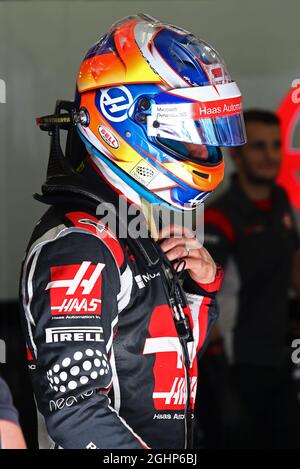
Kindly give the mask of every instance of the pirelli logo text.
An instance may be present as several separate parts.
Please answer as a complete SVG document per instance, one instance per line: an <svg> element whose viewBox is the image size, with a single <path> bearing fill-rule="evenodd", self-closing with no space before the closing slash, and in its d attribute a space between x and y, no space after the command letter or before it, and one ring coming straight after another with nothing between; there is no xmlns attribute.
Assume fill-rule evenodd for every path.
<svg viewBox="0 0 300 469"><path fill-rule="evenodd" d="M54 328L47 328L45 332L46 332L46 343L51 343L74 342L95 342L99 343L104 341L103 336L103 327L56 327Z"/></svg>
<svg viewBox="0 0 300 469"><path fill-rule="evenodd" d="M52 316L70 315L74 314L79 315L101 315L101 301L102 279L101 273L106 264L100 263L94 265L89 261L85 261L79 264L50 267L51 281L46 285L46 290L50 290L50 299Z"/></svg>

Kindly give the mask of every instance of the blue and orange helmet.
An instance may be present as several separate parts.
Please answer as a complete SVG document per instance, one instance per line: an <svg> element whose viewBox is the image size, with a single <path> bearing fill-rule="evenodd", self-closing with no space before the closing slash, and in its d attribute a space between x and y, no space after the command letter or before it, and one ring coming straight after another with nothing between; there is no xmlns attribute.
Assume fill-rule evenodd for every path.
<svg viewBox="0 0 300 469"><path fill-rule="evenodd" d="M141 14L125 18L117 23L89 50L81 64L77 80L76 103L81 119L77 126L79 134L96 162L100 160L142 197L152 204L164 204L171 208L190 210L205 199L222 181L224 172L224 162L220 147L242 145L246 141L242 111L242 99L238 86L231 80L224 62L212 47L189 32Z"/></svg>

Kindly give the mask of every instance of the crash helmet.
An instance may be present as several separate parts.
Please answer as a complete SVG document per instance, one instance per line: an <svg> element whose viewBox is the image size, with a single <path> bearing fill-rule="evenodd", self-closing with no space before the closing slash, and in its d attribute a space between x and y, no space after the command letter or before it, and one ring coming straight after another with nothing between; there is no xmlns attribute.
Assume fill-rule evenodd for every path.
<svg viewBox="0 0 300 469"><path fill-rule="evenodd" d="M96 43L86 54L80 66L76 84L77 130L95 164L107 170L111 176L121 180L141 197L152 204L161 204L173 209L192 210L215 190L222 180L224 173L224 163L221 147L241 146L246 140L242 110L242 96L237 84L230 78L226 65L214 48L193 34L179 27L162 22L143 14L127 17L116 23Z"/></svg>

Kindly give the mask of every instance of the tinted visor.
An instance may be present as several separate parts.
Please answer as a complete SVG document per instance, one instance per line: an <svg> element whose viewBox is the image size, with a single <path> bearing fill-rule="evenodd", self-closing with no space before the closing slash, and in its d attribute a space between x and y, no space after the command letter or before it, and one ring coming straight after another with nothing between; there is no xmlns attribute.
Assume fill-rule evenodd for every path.
<svg viewBox="0 0 300 469"><path fill-rule="evenodd" d="M151 113L147 119L147 131L149 136L190 143L214 146L238 146L246 143L246 135L242 110L242 102L240 92L235 82L219 85L178 89L160 93L155 96L151 109Z"/></svg>
<svg viewBox="0 0 300 469"><path fill-rule="evenodd" d="M222 161L222 153L219 147L215 146L211 146L194 144L169 139L161 138L157 137L156 140L161 147L172 151L179 160L193 162L197 164L205 165L210 166L214 166L218 164Z"/></svg>

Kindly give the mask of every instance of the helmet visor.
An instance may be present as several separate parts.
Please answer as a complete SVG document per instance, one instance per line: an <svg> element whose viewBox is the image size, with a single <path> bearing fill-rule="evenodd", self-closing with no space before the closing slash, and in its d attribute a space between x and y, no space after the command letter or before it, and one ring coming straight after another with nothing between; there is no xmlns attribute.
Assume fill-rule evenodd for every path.
<svg viewBox="0 0 300 469"><path fill-rule="evenodd" d="M190 143L217 146L238 146L246 143L246 135L242 110L242 103L241 94L236 84L232 82L227 84L176 89L157 94L151 107L151 113L147 118L147 132L149 136Z"/></svg>

